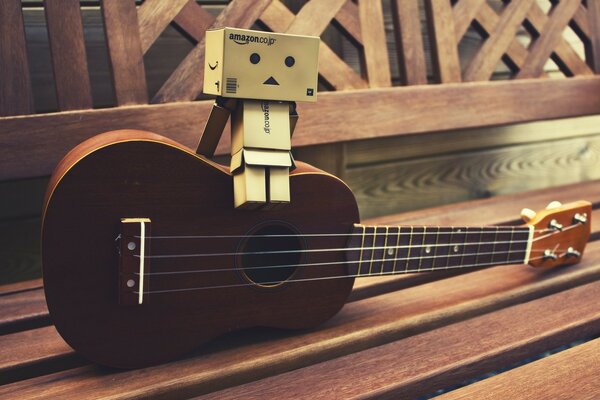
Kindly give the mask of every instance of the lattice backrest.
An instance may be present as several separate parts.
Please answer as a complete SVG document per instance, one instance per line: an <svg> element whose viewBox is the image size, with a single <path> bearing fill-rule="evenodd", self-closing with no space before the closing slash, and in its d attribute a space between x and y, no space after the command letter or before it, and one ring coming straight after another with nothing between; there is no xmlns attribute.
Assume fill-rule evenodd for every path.
<svg viewBox="0 0 600 400"><path fill-rule="evenodd" d="M101 0L101 5L115 97L116 106L194 100L201 93L204 61L204 34L207 29L225 26L249 28L257 25L271 31L320 36L329 25L335 26L357 50L361 60L360 71L352 67L324 41L320 49L320 78L325 87L336 90L379 88L392 86L383 8L381 0L312 0L305 2L295 14L281 0L233 0L215 17L194 0L146 0L139 6L132 0ZM500 10L487 0L390 0L393 38L396 49L399 79L396 84L415 85L428 84L426 57L432 58L432 76L428 81L445 83L489 80L499 62L504 62L516 78L535 78L545 76L544 65L551 58L566 76L591 75L600 69L600 7L597 0L548 0L553 7L546 13L536 0L505 1ZM51 51L58 111L92 108L93 102L87 63L79 0L45 0L44 5ZM34 113L20 0L3 0L0 11L0 116ZM174 25L196 44L154 96L149 100L144 65L144 55L170 23ZM471 27L485 39L472 58L462 65L459 56L459 43ZM585 59L581 58L562 35L568 26L577 34L585 46ZM427 10L426 25L431 47L429 56L424 50L420 6ZM524 29L533 39L528 47L518 40L517 33Z"/></svg>

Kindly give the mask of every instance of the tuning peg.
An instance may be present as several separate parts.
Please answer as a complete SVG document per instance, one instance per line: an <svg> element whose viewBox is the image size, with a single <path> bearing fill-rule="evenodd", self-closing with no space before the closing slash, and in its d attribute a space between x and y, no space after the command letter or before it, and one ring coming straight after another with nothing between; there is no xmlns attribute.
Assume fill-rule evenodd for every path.
<svg viewBox="0 0 600 400"><path fill-rule="evenodd" d="M581 258L581 253L573 248L574 247L570 247L567 249L566 256L579 258L580 256Z"/></svg>
<svg viewBox="0 0 600 400"><path fill-rule="evenodd" d="M558 259L558 256L551 250L547 249L544 251L543 258L545 260L553 260L553 261Z"/></svg>
<svg viewBox="0 0 600 400"><path fill-rule="evenodd" d="M562 206L562 203L558 201L553 201L549 203L546 208L547 210L554 209L558 208Z"/></svg>
<svg viewBox="0 0 600 400"><path fill-rule="evenodd" d="M521 218L526 222L528 222L535 218L536 214L537 213L533 210L528 208L523 208L521 211Z"/></svg>

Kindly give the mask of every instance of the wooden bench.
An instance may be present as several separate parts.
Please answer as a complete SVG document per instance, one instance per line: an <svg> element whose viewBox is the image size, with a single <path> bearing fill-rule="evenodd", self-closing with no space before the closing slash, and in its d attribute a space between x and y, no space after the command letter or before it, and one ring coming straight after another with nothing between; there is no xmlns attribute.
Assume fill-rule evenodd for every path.
<svg viewBox="0 0 600 400"><path fill-rule="evenodd" d="M116 105L108 108L94 108L78 1L48 0L44 3L55 77L57 112L35 114L20 0L7 0L0 7L0 180L10 181L48 175L65 152L84 139L104 131L121 128L147 129L194 147L212 102L195 99L200 95L203 59L203 32L211 26L251 27L256 23L274 31L320 35L332 20L359 50L364 60L363 75L356 72L325 43L321 45L320 75L324 90L316 104L300 104L300 121L293 140L299 155L312 156L311 146L387 137L412 138L443 130L437 137L456 134L449 130L600 114L600 43L600 8L595 1L561 0L548 16L532 1L512 1L498 14L484 0L425 1L435 84L429 85L416 1L392 0L401 85L392 85L381 6L376 1L311 0L295 14L278 0L232 0L216 18L194 1L146 0L138 9L133 1L103 0L102 9ZM119 371L93 365L73 352L51 325L40 279L0 286L0 398L189 398L203 395L214 398L404 398L435 395L437 391L463 386L442 396L451 397L565 397L593 397L599 393L600 349L600 310L597 299L600 288L600 213L593 211L591 242L580 265L543 271L520 265L494 267L480 270L359 279L346 306L333 319L315 330L297 332L255 329L222 337L183 359L143 370ZM600 182L593 180L367 219L365 224L444 225L517 224L520 207L542 208L552 200L567 201L586 199L600 205ZM197 43L151 100L148 96L143 56L168 24L174 24ZM471 24L488 37L469 64L461 68L456 46ZM586 60L582 60L560 35L567 24L584 39ZM512 70L515 80L488 81L501 57ZM514 38L522 21L537 39L527 48ZM543 66L550 57L569 79L550 79ZM556 353L537 361L521 364L550 350ZM218 148L226 154L228 143L226 137ZM513 368L489 379L487 374Z"/></svg>

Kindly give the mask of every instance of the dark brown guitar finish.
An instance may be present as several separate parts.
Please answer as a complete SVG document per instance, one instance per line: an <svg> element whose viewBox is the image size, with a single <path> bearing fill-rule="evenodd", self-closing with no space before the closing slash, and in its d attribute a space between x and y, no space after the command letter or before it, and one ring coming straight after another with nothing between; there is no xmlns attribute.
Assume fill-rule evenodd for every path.
<svg viewBox="0 0 600 400"><path fill-rule="evenodd" d="M160 363L185 353L223 332L255 326L287 328L309 328L327 320L342 307L353 285L352 278L283 283L272 288L253 285L216 289L148 294L141 305L118 305L118 237L121 217L146 217L152 220L152 235L245 235L263 227L299 233L339 233L344 235L329 237L305 237L299 240L303 249L346 247L347 235L359 218L355 200L349 188L337 178L300 162L291 177L291 204L279 210L263 211L238 211L233 208L231 177L226 168L206 160L178 144L158 135L139 131L118 131L100 135L81 144L65 157L53 175L45 202L42 242L44 282L47 303L56 328L72 347L93 361L110 366L130 368ZM148 272L214 269L233 269L208 273L189 273L170 275L151 275L147 283L150 291L209 286L246 284L250 281L241 269L243 261L240 256L151 259ZM231 253L243 251L248 246L244 238L151 240L151 255L166 254ZM345 264L297 268L290 279L307 279L346 274ZM344 251L303 253L300 263L324 263L345 261Z"/></svg>

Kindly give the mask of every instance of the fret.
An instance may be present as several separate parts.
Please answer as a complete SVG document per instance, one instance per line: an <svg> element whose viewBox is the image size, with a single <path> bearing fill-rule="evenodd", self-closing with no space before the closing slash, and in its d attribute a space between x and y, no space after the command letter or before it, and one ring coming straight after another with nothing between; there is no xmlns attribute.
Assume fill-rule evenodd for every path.
<svg viewBox="0 0 600 400"><path fill-rule="evenodd" d="M386 260L386 256L388 251L388 243L389 227L385 225L385 234L383 246L382 251L381 263L379 271L380 274L383 274Z"/></svg>
<svg viewBox="0 0 600 400"><path fill-rule="evenodd" d="M424 231L424 235L421 246L420 251L420 257L418 271L428 271L432 270L434 255L437 248L436 244L437 240L438 227L425 227Z"/></svg>
<svg viewBox="0 0 600 400"><path fill-rule="evenodd" d="M399 228L399 247L396 255L396 259L397 263L394 267L394 270L396 270L398 263L400 266L400 271L405 273L409 271L409 261L411 253L411 247L413 235L413 228L411 225L410 227Z"/></svg>
<svg viewBox="0 0 600 400"><path fill-rule="evenodd" d="M516 263L523 263L526 257L530 228L505 226L477 227L380 227L356 225L348 244L350 249L347 254L349 274L360 276L377 275L395 273L421 272L458 267L472 267Z"/></svg>
<svg viewBox="0 0 600 400"><path fill-rule="evenodd" d="M512 246L513 227L498 227L498 232L496 236L496 242L494 248L491 262L494 264L498 264L505 263L510 254L509 253L510 249Z"/></svg>
<svg viewBox="0 0 600 400"><path fill-rule="evenodd" d="M358 266L357 271L354 275L360 276L361 274L361 270L363 258L364 245L365 239L366 227L363 225L361 225L362 231L361 240L360 251L358 261Z"/></svg>
<svg viewBox="0 0 600 400"><path fill-rule="evenodd" d="M380 241L377 235L379 227L375 227L373 234L373 242L371 254L371 258L369 266L369 276L379 272L378 267L379 267L383 252L381 246L382 248L382 241Z"/></svg>
<svg viewBox="0 0 600 400"><path fill-rule="evenodd" d="M374 252L374 248L376 236L376 227L366 227L365 238L363 249L363 256L362 260L369 262L362 262L360 275L370 275L371 273Z"/></svg>
<svg viewBox="0 0 600 400"><path fill-rule="evenodd" d="M438 232L436 242L436 247L432 267L434 270L439 269L443 269L447 268L449 260L450 251L451 236L454 228L446 227L438 227Z"/></svg>
<svg viewBox="0 0 600 400"><path fill-rule="evenodd" d="M419 270L419 264L420 259L419 257L423 239L424 239L424 227L411 227L410 241L408 254L407 257L407 265L405 271L408 272L415 272Z"/></svg>
<svg viewBox="0 0 600 400"><path fill-rule="evenodd" d="M497 231L497 227L481 227L480 244L479 242L475 264L483 266L493 264L492 260L493 252L495 244Z"/></svg>
<svg viewBox="0 0 600 400"><path fill-rule="evenodd" d="M396 272L395 270L397 262L397 257L399 249L400 235L400 227L389 227L388 232L387 247L385 253L385 261L382 269L383 273L392 273Z"/></svg>
<svg viewBox="0 0 600 400"><path fill-rule="evenodd" d="M509 262L511 258L512 247L514 234L514 227L511 227L511 231L510 234L508 250L506 254L506 262Z"/></svg>
<svg viewBox="0 0 600 400"><path fill-rule="evenodd" d="M514 229L512 244L510 253L507 261L516 264L520 264L524 262L526 255L527 248L527 244L529 237L529 228L518 227Z"/></svg>
<svg viewBox="0 0 600 400"><path fill-rule="evenodd" d="M463 265L463 260L465 252L467 228L463 227L454 227L452 231L449 249L449 254L447 258L446 268L457 267Z"/></svg>

